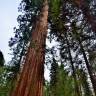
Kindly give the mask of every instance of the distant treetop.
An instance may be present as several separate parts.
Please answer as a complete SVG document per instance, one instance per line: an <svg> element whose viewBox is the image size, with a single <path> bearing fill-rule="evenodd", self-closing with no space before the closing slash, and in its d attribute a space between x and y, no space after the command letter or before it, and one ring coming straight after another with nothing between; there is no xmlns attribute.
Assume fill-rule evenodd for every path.
<svg viewBox="0 0 96 96"><path fill-rule="evenodd" d="M2 52L1 51L0 49L0 67L4 66L4 57Z"/></svg>

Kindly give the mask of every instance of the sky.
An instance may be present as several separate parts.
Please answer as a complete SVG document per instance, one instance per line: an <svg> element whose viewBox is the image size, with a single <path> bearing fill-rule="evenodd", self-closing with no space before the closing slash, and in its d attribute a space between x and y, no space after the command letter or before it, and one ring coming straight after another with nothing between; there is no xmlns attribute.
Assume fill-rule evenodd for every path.
<svg viewBox="0 0 96 96"><path fill-rule="evenodd" d="M11 56L7 53L10 53L10 48L8 46L8 42L9 40L13 35L14 34L13 31L14 33L13 29L16 25L17 27L18 22L17 24L18 11L18 7L20 3L21 0L0 0L0 50L3 52L5 60L6 63L11 60Z"/></svg>
<svg viewBox="0 0 96 96"><path fill-rule="evenodd" d="M17 20L18 15L19 15L18 11L18 7L20 3L21 0L0 0L0 14L1 12L0 17L0 49L3 53L5 61L5 64L9 63L7 62L11 60L12 56L7 53L11 53L10 49L8 45L8 42L10 38L14 35L14 31L13 28L18 25ZM45 72L45 77L48 81L49 79L49 72L47 69Z"/></svg>

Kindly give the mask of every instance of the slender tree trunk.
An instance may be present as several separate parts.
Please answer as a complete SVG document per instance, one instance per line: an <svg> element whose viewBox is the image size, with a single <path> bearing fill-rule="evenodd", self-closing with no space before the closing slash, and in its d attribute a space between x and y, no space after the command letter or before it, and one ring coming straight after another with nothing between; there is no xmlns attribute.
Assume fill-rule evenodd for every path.
<svg viewBox="0 0 96 96"><path fill-rule="evenodd" d="M72 59L72 55L71 55L69 42L65 33L66 39L66 40L68 47L68 52L69 56L72 69L73 73L74 83L75 81L75 86L76 96L81 96L80 93L80 92L77 80L76 76L76 72L74 66L73 60Z"/></svg>
<svg viewBox="0 0 96 96"><path fill-rule="evenodd" d="M95 94L96 96L96 80L93 75L92 68L89 63L84 49L82 44L79 38L79 42L82 53L86 64L86 66L88 70L88 71L92 84Z"/></svg>
<svg viewBox="0 0 96 96"><path fill-rule="evenodd" d="M95 16L90 13L90 10L86 0L74 0L75 4L81 9L88 23L90 24L93 31L96 32L96 16Z"/></svg>
<svg viewBox="0 0 96 96"><path fill-rule="evenodd" d="M46 37L47 33L47 26L48 10L48 4L47 0L45 0L43 4L43 9L42 7L41 13L39 19L36 23L35 29L34 29L32 33L32 37L30 45L28 50L28 54L27 52L25 63L21 74L20 77L19 81L17 83L16 87L12 93L12 95L10 96L43 96L43 81L44 77L43 79L44 73L44 66L45 50Z"/></svg>

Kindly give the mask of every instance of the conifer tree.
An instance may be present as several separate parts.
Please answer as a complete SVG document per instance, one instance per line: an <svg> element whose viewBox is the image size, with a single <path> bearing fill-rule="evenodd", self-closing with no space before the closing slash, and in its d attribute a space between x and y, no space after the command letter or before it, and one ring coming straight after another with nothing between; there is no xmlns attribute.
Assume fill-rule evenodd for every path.
<svg viewBox="0 0 96 96"><path fill-rule="evenodd" d="M36 21L36 24L34 30L33 30L31 39L30 46L29 46L26 58L22 72L20 76L19 82L18 80L15 90L12 92L11 96L42 96L43 94L43 81L44 77L43 79L44 71L44 63L45 51L44 53L45 49L45 45L47 32L47 26L48 10L48 4L47 0L45 0L42 7L39 18L38 17L38 21Z"/></svg>

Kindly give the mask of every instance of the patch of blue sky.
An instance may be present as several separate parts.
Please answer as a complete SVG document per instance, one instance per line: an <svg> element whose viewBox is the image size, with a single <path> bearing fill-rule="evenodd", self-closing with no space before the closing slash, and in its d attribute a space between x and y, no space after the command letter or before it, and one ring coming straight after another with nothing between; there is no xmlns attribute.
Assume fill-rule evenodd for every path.
<svg viewBox="0 0 96 96"><path fill-rule="evenodd" d="M8 46L8 42L11 36L13 36L13 31L14 33L13 28L13 27L17 26L18 22L17 24L18 11L18 7L20 3L21 0L0 0L0 50L3 52L5 60L6 63L11 60L11 56L7 53L11 53L10 52L9 48L10 49Z"/></svg>

